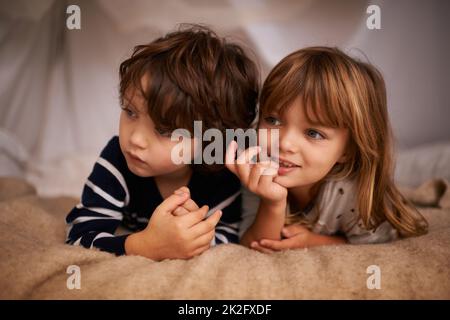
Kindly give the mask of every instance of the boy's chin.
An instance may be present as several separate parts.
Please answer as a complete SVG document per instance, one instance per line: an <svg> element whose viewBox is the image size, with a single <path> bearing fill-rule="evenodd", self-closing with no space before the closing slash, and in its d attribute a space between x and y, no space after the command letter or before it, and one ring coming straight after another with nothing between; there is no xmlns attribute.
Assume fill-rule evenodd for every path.
<svg viewBox="0 0 450 320"><path fill-rule="evenodd" d="M153 176L153 174L146 172L141 171L143 170L137 170L129 167L129 170L135 175L140 177L145 178Z"/></svg>
<svg viewBox="0 0 450 320"><path fill-rule="evenodd" d="M154 176L155 174L150 170L135 166L135 165L127 163L128 169L135 175L143 178L150 177Z"/></svg>
<svg viewBox="0 0 450 320"><path fill-rule="evenodd" d="M144 178L155 177L173 174L174 173L176 173L178 168L157 168L136 166L132 164L127 164L128 168L131 172L137 176Z"/></svg>

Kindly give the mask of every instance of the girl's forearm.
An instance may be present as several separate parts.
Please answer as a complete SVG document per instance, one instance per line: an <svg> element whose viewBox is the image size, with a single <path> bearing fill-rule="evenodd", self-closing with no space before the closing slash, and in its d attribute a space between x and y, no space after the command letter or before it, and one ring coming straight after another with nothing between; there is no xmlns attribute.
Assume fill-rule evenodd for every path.
<svg viewBox="0 0 450 320"><path fill-rule="evenodd" d="M348 243L345 237L339 236L330 236L313 233L310 233L308 237L307 246L309 247L325 245L342 244Z"/></svg>
<svg viewBox="0 0 450 320"><path fill-rule="evenodd" d="M285 215L286 201L278 203L268 203L261 200L255 220L253 223L245 233L241 239L241 244L249 247L252 242L264 239L281 240L281 231L285 222Z"/></svg>

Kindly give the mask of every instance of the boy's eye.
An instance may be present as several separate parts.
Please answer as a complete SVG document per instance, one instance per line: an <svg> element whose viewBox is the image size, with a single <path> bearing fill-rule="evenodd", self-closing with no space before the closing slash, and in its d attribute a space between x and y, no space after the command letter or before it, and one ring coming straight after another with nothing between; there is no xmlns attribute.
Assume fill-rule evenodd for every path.
<svg viewBox="0 0 450 320"><path fill-rule="evenodd" d="M264 121L270 125L276 126L281 125L281 121L276 118L272 116L269 116L264 118Z"/></svg>
<svg viewBox="0 0 450 320"><path fill-rule="evenodd" d="M133 119L137 117L137 114L132 110L127 107L123 107L122 109L126 114L128 117Z"/></svg>
<svg viewBox="0 0 450 320"><path fill-rule="evenodd" d="M319 132L313 129L308 129L306 134L307 134L308 137L318 140L326 138L323 136L325 135L323 135Z"/></svg>
<svg viewBox="0 0 450 320"><path fill-rule="evenodd" d="M162 128L157 128L155 129L158 134L163 137L170 137L171 133L169 130L161 129Z"/></svg>

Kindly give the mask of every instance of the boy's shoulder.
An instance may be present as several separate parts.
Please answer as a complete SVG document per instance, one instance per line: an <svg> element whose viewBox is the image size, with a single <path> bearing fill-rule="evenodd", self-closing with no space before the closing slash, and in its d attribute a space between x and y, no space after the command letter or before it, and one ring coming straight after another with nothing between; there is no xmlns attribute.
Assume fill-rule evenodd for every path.
<svg viewBox="0 0 450 320"><path fill-rule="evenodd" d="M119 154L123 156L123 155L120 148L119 137L117 136L113 136L108 142L101 152L101 156L103 157L110 158L118 155Z"/></svg>
<svg viewBox="0 0 450 320"><path fill-rule="evenodd" d="M227 169L225 168L216 172L201 173L197 172L191 181L190 186L193 197L199 200L199 203L206 203L210 205L210 207L214 206L218 203L222 202L224 199L233 198L233 199L240 195L241 185L240 180L232 173Z"/></svg>
<svg viewBox="0 0 450 320"><path fill-rule="evenodd" d="M240 189L241 185L240 181L237 176L230 171L226 168L223 168L222 170L214 172L198 173L198 177L212 187L219 187L235 189Z"/></svg>
<svg viewBox="0 0 450 320"><path fill-rule="evenodd" d="M128 170L125 158L121 150L118 136L113 136L102 150L100 154L100 161L107 162L113 166L122 173Z"/></svg>

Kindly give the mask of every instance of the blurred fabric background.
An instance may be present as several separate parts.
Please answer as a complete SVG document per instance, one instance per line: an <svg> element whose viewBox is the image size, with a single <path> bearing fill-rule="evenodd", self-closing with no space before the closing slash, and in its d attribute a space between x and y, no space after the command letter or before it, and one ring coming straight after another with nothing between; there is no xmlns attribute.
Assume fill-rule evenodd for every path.
<svg viewBox="0 0 450 320"><path fill-rule="evenodd" d="M135 45L145 43L176 29L179 23L201 23L209 25L221 36L226 36L248 48L261 68L262 80L276 63L290 52L306 46L317 45L337 46L352 55L371 62L381 70L386 80L388 92L388 105L398 150L409 152L402 158L411 160L425 154L439 154L433 159L420 158L424 166L437 166L449 174L450 108L450 83L449 40L450 2L443 0L410 0L382 1L348 0L344 1L324 0L282 0L221 0L217 1L187 0L146 1L142 0L77 0L69 1L47 0L0 0L0 174L25 177L36 184L40 193L48 195L62 194L79 195L83 183L100 151L111 136L118 133L119 106L118 99L118 69L120 62L130 55ZM81 8L81 30L69 30L66 26L66 8L73 3ZM369 30L366 25L368 5L377 4L381 10L381 30ZM410 172L402 174L398 168L398 178L408 184L416 183Z"/></svg>

